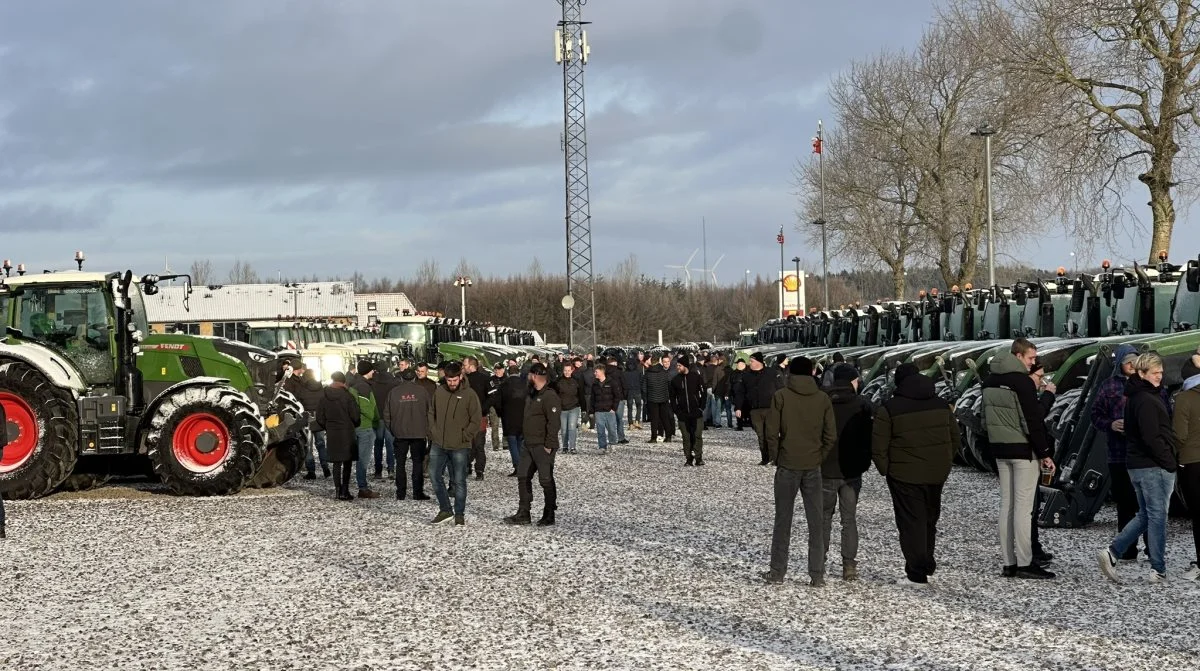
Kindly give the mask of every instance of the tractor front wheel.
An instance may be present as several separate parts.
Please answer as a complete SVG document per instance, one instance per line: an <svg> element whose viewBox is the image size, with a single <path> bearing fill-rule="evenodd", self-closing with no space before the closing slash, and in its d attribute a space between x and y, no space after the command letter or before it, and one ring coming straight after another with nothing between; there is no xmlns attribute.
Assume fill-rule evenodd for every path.
<svg viewBox="0 0 1200 671"><path fill-rule="evenodd" d="M227 495L241 491L262 463L266 441L266 428L262 417L248 396L229 386L213 384L187 387L174 392L158 404L146 433L147 453L158 477L177 494L194 496Z"/></svg>
<svg viewBox="0 0 1200 671"><path fill-rule="evenodd" d="M8 499L32 499L48 494L71 474L78 459L79 423L75 404L67 391L57 387L39 370L23 362L0 363L0 403L3 407L7 423L0 430L6 432L7 442L0 458L0 495Z"/></svg>

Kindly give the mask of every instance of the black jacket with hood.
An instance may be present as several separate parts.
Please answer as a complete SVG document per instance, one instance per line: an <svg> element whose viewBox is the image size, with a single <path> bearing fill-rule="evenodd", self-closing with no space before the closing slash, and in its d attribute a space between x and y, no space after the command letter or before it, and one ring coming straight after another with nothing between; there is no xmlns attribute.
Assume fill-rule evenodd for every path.
<svg viewBox="0 0 1200 671"><path fill-rule="evenodd" d="M316 423L326 434L326 442L329 460L335 462L353 461L357 459L357 442L356 431L362 419L358 402L345 386L335 384L325 389L316 414Z"/></svg>
<svg viewBox="0 0 1200 671"><path fill-rule="evenodd" d="M985 421L989 434L989 443L993 456L998 459L1030 460L1047 458L1054 455L1045 423L1045 413L1038 397L1038 393L1026 367L1015 354L1004 352L993 357L989 374L982 384ZM1012 412L1004 412L993 400L1007 398ZM999 435L1000 429L1008 439L997 440L992 436ZM1017 440L1020 435L1024 435L1024 441ZM1020 415L1013 416L1017 410Z"/></svg>
<svg viewBox="0 0 1200 671"><path fill-rule="evenodd" d="M647 370L644 376L644 400L648 403L666 403L670 401L670 374L660 363L656 363Z"/></svg>
<svg viewBox="0 0 1200 671"><path fill-rule="evenodd" d="M1157 467L1173 474L1178 468L1178 448L1171 418L1161 398L1159 389L1136 374L1128 378L1124 393L1127 399L1124 416L1127 445L1126 466L1130 469L1152 468Z"/></svg>
<svg viewBox="0 0 1200 671"><path fill-rule="evenodd" d="M676 375L670 382L669 389L671 408L676 417L682 419L699 419L703 417L706 400L706 389L701 374L692 367L687 372Z"/></svg>
<svg viewBox="0 0 1200 671"><path fill-rule="evenodd" d="M748 368L740 375L740 384L734 391L734 407L744 411L770 408L775 393L785 387L785 379L780 369L774 366L767 366L758 371Z"/></svg>

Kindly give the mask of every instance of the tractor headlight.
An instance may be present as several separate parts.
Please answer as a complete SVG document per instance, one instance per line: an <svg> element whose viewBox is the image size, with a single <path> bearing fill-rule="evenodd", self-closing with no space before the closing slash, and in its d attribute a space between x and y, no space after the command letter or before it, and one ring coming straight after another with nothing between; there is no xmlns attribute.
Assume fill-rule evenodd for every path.
<svg viewBox="0 0 1200 671"><path fill-rule="evenodd" d="M267 363L273 360L276 357L265 355L259 352L254 351L250 351L249 354L250 359L258 363Z"/></svg>
<svg viewBox="0 0 1200 671"><path fill-rule="evenodd" d="M955 374L954 383L955 387L961 386L966 380L971 373L971 370L962 370Z"/></svg>

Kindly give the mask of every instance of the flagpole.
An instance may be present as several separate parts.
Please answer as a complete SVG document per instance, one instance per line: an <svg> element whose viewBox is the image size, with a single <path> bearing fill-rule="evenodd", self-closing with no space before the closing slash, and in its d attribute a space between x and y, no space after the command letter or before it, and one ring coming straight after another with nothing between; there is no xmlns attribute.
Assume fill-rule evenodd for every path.
<svg viewBox="0 0 1200 671"><path fill-rule="evenodd" d="M784 276L785 272L784 259L784 237L783 226L781 225L777 240L780 246L780 265L779 288L780 301L779 304L779 314L780 320L784 318L785 297L784 292Z"/></svg>
<svg viewBox="0 0 1200 671"><path fill-rule="evenodd" d="M823 294L824 308L828 309L830 304L829 299L829 283L827 241L827 228L825 216L825 183L823 169L823 123L818 119L818 128L817 141L820 187L819 219L821 224L822 242L823 276Z"/></svg>

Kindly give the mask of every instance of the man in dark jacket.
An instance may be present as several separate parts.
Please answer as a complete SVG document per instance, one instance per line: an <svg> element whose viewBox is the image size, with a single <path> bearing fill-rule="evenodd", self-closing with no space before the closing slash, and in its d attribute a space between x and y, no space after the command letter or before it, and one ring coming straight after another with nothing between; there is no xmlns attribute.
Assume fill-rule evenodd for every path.
<svg viewBox="0 0 1200 671"><path fill-rule="evenodd" d="M298 361L293 369L293 374L284 384L285 389L301 402L309 419L310 443L306 450L305 462L306 472L304 479L310 480L315 479L316 460L319 460L324 477L328 478L331 474L326 448L325 433L316 425L315 416L324 392L323 386L315 377L312 371L306 367L302 361ZM313 454L314 447L317 457L315 461Z"/></svg>
<svg viewBox="0 0 1200 671"><path fill-rule="evenodd" d="M748 411L742 413L742 408L735 403L735 398L738 398L742 392L742 378L747 367L746 361L738 360L729 375L729 397L727 400L727 416L734 414L736 410L736 416L730 421L735 425L737 431L743 431L745 425L749 422Z"/></svg>
<svg viewBox="0 0 1200 671"><path fill-rule="evenodd" d="M362 420L359 405L347 387L347 378L341 371L332 373L331 384L323 391L323 397L318 407L316 418L317 425L325 432L328 457L333 463L333 472L337 499L346 501L354 499L349 490L349 481L351 474L351 462L358 460L359 448L357 430Z"/></svg>
<svg viewBox="0 0 1200 671"><path fill-rule="evenodd" d="M385 423L381 422L375 427L374 448L375 479L382 479L385 465L385 453L387 477L389 480L394 478L395 456L394 437ZM391 391L397 383L397 378L380 365L369 378L368 382L375 399L380 408L384 405Z"/></svg>
<svg viewBox="0 0 1200 671"><path fill-rule="evenodd" d="M590 388L589 395L590 400L589 407L593 415L597 434L598 448L602 454L606 454L609 444L617 442L617 420L619 397L619 388L616 382L609 376L609 368L603 364L593 369L595 378Z"/></svg>
<svg viewBox="0 0 1200 671"><path fill-rule="evenodd" d="M989 374L982 384L984 422L992 453L996 457L1001 491L999 529L1003 562L1003 576L1027 579L1049 579L1055 576L1033 561L1030 523L1039 481L1039 461L1042 468L1053 470L1052 450L1045 425L1045 418L1030 371L1036 360L1036 347L1023 337L1013 341L1010 352L997 354L991 361Z"/></svg>
<svg viewBox="0 0 1200 671"><path fill-rule="evenodd" d="M513 363L509 368L498 394L496 410L503 427L503 431L513 466L513 470L508 477L517 477L520 454L523 443L523 424L524 408L529 389L528 381L521 377L519 368Z"/></svg>
<svg viewBox="0 0 1200 671"><path fill-rule="evenodd" d="M669 383L669 396L674 415L678 420L685 459L685 466L703 466L703 416L706 392L701 374L696 369L700 366L688 355L683 355L676 359L677 374Z"/></svg>
<svg viewBox="0 0 1200 671"><path fill-rule="evenodd" d="M642 428L641 421L644 413L642 390L644 375L644 369L639 360L630 359L627 363L624 373L624 388L627 395L626 412L626 420L629 427L640 430Z"/></svg>
<svg viewBox="0 0 1200 671"><path fill-rule="evenodd" d="M557 488L553 473L555 456L558 448L557 440L560 432L561 404L556 392L547 385L547 369L539 363L532 365L529 372L530 388L529 395L525 403L523 421L525 442L522 448L518 468L519 507L516 514L504 519L505 524L531 524L532 476L535 471L544 494L544 505L542 517L537 522L538 527L554 525L557 506Z"/></svg>
<svg viewBox="0 0 1200 671"><path fill-rule="evenodd" d="M762 575L768 583L782 582L787 571L796 495L802 496L809 536L808 551L808 570L812 587L824 586L825 562L825 544L822 533L823 521L822 465L835 446L837 439L836 418L830 398L819 389L812 375L814 363L805 357L796 357L789 365L790 377L788 387L774 394L765 422L770 462L777 466L774 481L775 514L771 549L770 570Z"/></svg>
<svg viewBox="0 0 1200 671"><path fill-rule="evenodd" d="M462 362L466 383L477 395L483 415L479 432L475 436L471 447L468 471L473 463L476 476L476 480L483 480L487 456L486 446L487 434L486 436L490 384L488 374L480 369L478 359L472 356L466 356Z"/></svg>
<svg viewBox="0 0 1200 671"><path fill-rule="evenodd" d="M616 433L616 442L620 444L628 444L625 431L625 415L627 408L628 392L625 386L623 371L616 357L609 357L607 360L606 371L608 379L614 384L617 394L617 401L615 417Z"/></svg>
<svg viewBox="0 0 1200 671"><path fill-rule="evenodd" d="M439 513L431 522L437 524L453 519L455 525L464 525L470 452L477 436L482 432L483 415L478 395L465 384L462 364L450 361L443 368L443 377L434 395L428 416L429 438L431 445L430 463L432 484L439 506ZM450 469L455 493L453 515L444 479L446 468Z"/></svg>
<svg viewBox="0 0 1200 671"><path fill-rule="evenodd" d="M410 453L413 467L411 480L414 500L427 500L431 498L423 492L424 476L424 462L428 429L428 414L432 399L424 387L416 382L416 370L409 369L400 373L400 377L388 393L388 397L381 405L381 418L394 438L397 455L395 481L397 500L405 500L407 485L406 462Z"/></svg>
<svg viewBox="0 0 1200 671"><path fill-rule="evenodd" d="M872 414L873 410L869 402L858 395L859 373L852 365L843 363L831 366L829 396L834 410L838 439L834 447L822 464L823 512L824 516L823 537L826 556L830 547L834 508L840 510L842 570L843 580L854 580L858 577L856 560L859 540L856 519L857 500L861 487L861 476L871 465Z"/></svg>
<svg viewBox="0 0 1200 671"><path fill-rule="evenodd" d="M493 367L492 375L489 379L488 399L484 405L490 430L491 442L491 449L498 452L501 448L500 419L498 409L500 391L504 384L506 377L506 368L504 362L497 362Z"/></svg>
<svg viewBox="0 0 1200 671"><path fill-rule="evenodd" d="M1126 466L1127 445L1125 436L1124 417L1126 398L1124 393L1127 380L1136 374L1134 368L1138 356L1136 347L1123 343L1115 350L1112 375L1101 383L1096 392L1096 398L1091 409L1091 421L1096 430L1104 432L1107 438L1108 464L1111 494L1117 509L1117 525L1119 529L1124 528L1138 513L1138 500ZM1136 562L1138 549L1134 542L1119 559L1128 562ZM1170 400L1166 388L1161 388L1162 397L1170 412ZM1143 538L1144 545L1148 539Z"/></svg>
<svg viewBox="0 0 1200 671"><path fill-rule="evenodd" d="M730 378L731 370L724 355L717 354L713 372L713 379L711 388L712 408L711 412L713 425L716 428L726 427L733 428L732 413L732 407L730 401ZM723 411L725 418L724 426L721 422L721 415Z"/></svg>
<svg viewBox="0 0 1200 671"><path fill-rule="evenodd" d="M564 361L562 377L556 381L554 389L561 402L560 413L560 422L563 434L560 439L563 453L574 453L576 449L576 443L582 415L587 405L587 389L572 360Z"/></svg>
<svg viewBox="0 0 1200 671"><path fill-rule="evenodd" d="M674 434L674 424L670 407L670 374L662 361L649 367L644 377L644 395L648 407L651 427L650 443L670 441ZM663 357L663 361L669 361L669 357Z"/></svg>
<svg viewBox="0 0 1200 671"><path fill-rule="evenodd" d="M960 441L960 433L951 407L937 396L933 380L923 375L914 364L906 363L896 369L894 379L896 387L893 397L876 411L872 441L873 461L880 474L885 477L891 494L905 565L906 579L898 580L897 584L925 586L936 569L935 551L937 522L940 516L942 491Z"/></svg>
<svg viewBox="0 0 1200 671"><path fill-rule="evenodd" d="M378 401L371 386L371 381L377 373L373 363L365 359L360 359L356 366L356 375L348 380L348 388L360 409L360 424L356 431L358 446L358 454L355 463L355 476L358 489L358 498L363 499L379 498L379 494L370 488L367 476L367 471L378 431L381 424L378 415ZM377 452L376 465L380 462Z"/></svg>
<svg viewBox="0 0 1200 671"><path fill-rule="evenodd" d="M1133 486L1142 505L1134 519L1122 529L1107 549L1100 551L1098 557L1102 573L1112 581L1119 582L1116 569L1118 559L1143 533L1147 534L1151 568L1150 583L1166 582L1165 553L1167 526L1167 511L1174 487L1178 463L1178 446L1169 412L1160 395L1163 378L1163 361L1157 353L1149 352L1139 356L1135 364L1136 374L1127 380L1124 431L1127 441L1126 463Z"/></svg>
<svg viewBox="0 0 1200 671"><path fill-rule="evenodd" d="M784 387L784 381L777 368L773 366L769 367L765 366L765 358L761 352L756 352L751 355L748 370L742 373L740 388L734 390L735 414L739 417L749 416L751 424L758 438L761 456L760 465L768 465L770 461L767 444L766 419L774 394Z"/></svg>
<svg viewBox="0 0 1200 671"><path fill-rule="evenodd" d="M718 423L718 414L715 410L716 400L712 392L715 377L716 363L716 354L710 354L696 359L696 366L699 370L706 393L705 404L703 414L703 425L705 429L712 428Z"/></svg>

